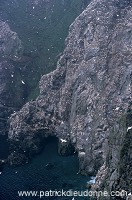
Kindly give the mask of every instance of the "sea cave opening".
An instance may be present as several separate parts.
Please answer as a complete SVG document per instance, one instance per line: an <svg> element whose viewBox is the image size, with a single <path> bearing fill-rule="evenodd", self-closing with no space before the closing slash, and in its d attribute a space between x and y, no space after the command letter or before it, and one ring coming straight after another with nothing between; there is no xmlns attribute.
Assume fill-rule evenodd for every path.
<svg viewBox="0 0 132 200"><path fill-rule="evenodd" d="M89 177L79 174L79 161L77 153L63 155L63 156L58 153L58 148L60 140L55 136L49 136L43 139L43 148L39 154L32 159L29 163L15 167L6 166L2 171L0 182L0 191L2 199L8 196L10 200L15 200L16 196L18 190L39 191L47 191L51 190L53 191L57 190L58 191L63 189L65 191L73 190L74 191L84 191L88 188L86 187ZM71 200L71 197L56 197L46 197L43 199L54 199ZM85 197L76 197L77 200L81 199L82 200L89 199ZM9 188L6 192L4 188ZM22 198L26 200L26 196ZM30 196L29 199L33 199Z"/></svg>

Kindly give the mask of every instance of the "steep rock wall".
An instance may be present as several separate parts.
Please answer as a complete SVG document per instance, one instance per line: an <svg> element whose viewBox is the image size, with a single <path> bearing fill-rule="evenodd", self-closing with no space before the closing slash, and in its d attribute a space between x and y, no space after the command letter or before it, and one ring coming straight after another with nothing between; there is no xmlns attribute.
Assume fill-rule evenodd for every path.
<svg viewBox="0 0 132 200"><path fill-rule="evenodd" d="M92 199L105 200L120 199L124 199L131 200L132 196L132 165L132 114L132 110L131 106L130 106L127 113L120 118L119 123L114 126L113 129L108 138L108 153L106 158L106 162L104 164L99 170L96 176L96 182L93 186L92 184L92 189L94 192L99 190L103 192L107 192L108 196L102 197L104 196L90 198ZM117 196L112 194L116 193L114 192L117 192Z"/></svg>
<svg viewBox="0 0 132 200"><path fill-rule="evenodd" d="M15 64L21 60L21 58L23 51L23 46L21 41L16 33L11 30L9 26L6 22L0 21L0 134L5 134L7 130L7 121L10 115L14 110L18 110L18 107L20 110L20 105L21 107L24 102L23 98L24 96L24 88L20 78L19 85L18 82L18 78L20 77L19 66L16 67ZM14 103L15 100L15 105Z"/></svg>
<svg viewBox="0 0 132 200"><path fill-rule="evenodd" d="M88 0L81 1L79 0L70 1L64 0L65 1L55 0L15 0L9 1L1 0L0 3L0 61L0 88L0 134L4 134L8 131L7 122L8 118L13 111L19 110L22 106L26 102L30 99L35 99L38 95L38 83L42 75L51 71L56 68L56 64L57 56L63 49L64 39L68 31L68 28L71 23L80 13L86 6L90 1Z"/></svg>
<svg viewBox="0 0 132 200"><path fill-rule="evenodd" d="M122 141L126 139L127 126L119 126L119 120L129 111L132 101L132 89L131 85L132 75L132 67L131 63L132 59L132 22L131 1L107 0L94 0L87 8L74 22L70 27L68 36L66 40L66 47L57 64L57 69L51 73L43 76L40 81L40 94L36 101L29 102L18 112L12 115L10 123L9 139L11 146L11 153L9 157L10 164L17 164L16 158L22 158L19 162L23 162L34 153L39 151L42 145L43 138L49 135L55 135L60 139L60 143L67 144L72 143L78 153L80 161L80 172L84 174L96 174L98 170L106 161L110 146L109 141L115 127L120 127L117 132L114 132L116 136L116 140L122 136ZM121 150L117 146L117 152ZM116 163L116 168L118 162L112 161ZM117 155L117 160L120 158ZM108 168L111 166L108 163ZM119 132L124 134L120 135Z"/></svg>

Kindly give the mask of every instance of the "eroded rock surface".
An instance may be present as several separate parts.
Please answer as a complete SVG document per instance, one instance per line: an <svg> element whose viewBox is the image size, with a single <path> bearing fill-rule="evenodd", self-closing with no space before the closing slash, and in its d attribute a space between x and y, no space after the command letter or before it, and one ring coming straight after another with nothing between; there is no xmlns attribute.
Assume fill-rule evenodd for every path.
<svg viewBox="0 0 132 200"><path fill-rule="evenodd" d="M98 190L107 191L109 195L107 198L105 197L91 198L94 199L102 200L121 199L126 199L128 200L132 198L132 126L131 128L132 120L132 111L131 113L132 108L129 108L129 111L119 120L119 124L116 124L113 128L113 130L109 136L108 143L108 154L105 162L98 172L96 178L96 184L92 185L92 189L93 191ZM119 191L118 194L120 193L120 196L111 196L110 197L111 191L114 192Z"/></svg>
<svg viewBox="0 0 132 200"><path fill-rule="evenodd" d="M68 36L66 40L66 47L57 64L57 69L51 73L43 76L40 81L40 94L36 101L29 102L18 112L12 115L10 123L9 139L11 146L11 151L10 160L12 160L21 154L29 158L32 154L37 153L43 144L43 138L51 135L55 135L62 141L70 141L78 153L80 164L80 169L81 173L90 175L96 174L100 167L105 171L105 175L108 174L108 180L111 176L109 172L106 172L104 164L107 160L109 154L113 155L112 167L107 163L108 169L115 167L115 171L119 162L120 156L115 157L121 150L116 143L116 141L123 143L127 138L127 125L120 126L120 121L125 114L131 109L132 97L132 87L131 83L132 79L132 28L132 18L131 1L107 0L94 0L87 8L74 22L70 27ZM110 138L113 135L113 129L118 129L114 134L116 138L112 144L110 144ZM107 181L109 189L113 187ZM131 149L126 156L131 156ZM125 159L122 156L123 163L127 163ZM130 137L130 148L131 146L131 135ZM126 172L121 172L127 176ZM126 170L124 164L123 169ZM123 189L126 187L124 183ZM114 146L117 149L114 151ZM130 159L126 160L130 162ZM129 174L131 180L131 174Z"/></svg>
<svg viewBox="0 0 132 200"><path fill-rule="evenodd" d="M0 21L0 134L5 134L6 130L7 132L6 126L6 122L11 113L20 105L22 101L21 97L20 92L22 93L22 88L18 87L18 88L16 91L15 86L17 80L16 79L16 69L14 65L14 63L18 62L21 58L21 56L23 51L23 47L20 39L19 39L17 34L11 30L9 26L6 22ZM19 89L18 94L15 93ZM14 105L14 101L16 102ZM14 91L13 88L13 86L14 87Z"/></svg>

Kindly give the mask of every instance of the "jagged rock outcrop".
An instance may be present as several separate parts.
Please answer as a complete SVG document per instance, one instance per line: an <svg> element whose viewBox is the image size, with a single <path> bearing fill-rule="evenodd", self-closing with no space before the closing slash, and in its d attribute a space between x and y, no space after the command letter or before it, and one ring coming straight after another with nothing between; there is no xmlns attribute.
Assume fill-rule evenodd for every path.
<svg viewBox="0 0 132 200"><path fill-rule="evenodd" d="M6 22L0 21L0 134L4 134L7 130L6 128L6 124L7 120L12 112L18 108L22 101L22 89L21 87L15 88L16 84L16 71L17 71L13 63L17 63L21 58L22 53L23 51L23 47L21 42L16 33L12 31L11 30L9 26ZM18 92L16 95L16 91ZM15 100L15 105L14 103Z"/></svg>
<svg viewBox="0 0 132 200"><path fill-rule="evenodd" d="M118 178L125 175L130 176L129 180L131 180L131 174L126 173L125 165L128 161L128 170L131 156L131 134L129 142L127 139L127 126L123 125L120 126L120 121L125 114L131 109L132 97L132 67L131 63L132 59L132 18L131 1L111 0L94 0L87 8L74 22L70 27L68 36L66 40L66 47L57 64L57 69L51 73L43 76L40 81L40 94L36 101L29 102L18 112L11 116L10 123L9 139L11 146L11 154L9 158L11 162L18 156L23 155L28 158L39 151L43 145L43 139L50 135L55 135L63 142L70 142L75 148L78 153L80 164L80 172L84 174L96 174L99 169L103 170L108 177L106 179L109 190L112 188L117 189L114 182L109 182L113 172L106 171L108 169L117 170L117 164L123 161L123 169L121 168ZM121 150L128 142L130 149L124 152L126 156L119 157ZM130 189L130 181L126 185L124 182L123 189ZM120 189L122 185L121 179L117 184ZM116 138L110 143L113 134ZM121 142L119 148L116 142ZM113 156L108 159L109 155ZM105 162L107 166L105 170ZM18 164L17 161L13 163Z"/></svg>
<svg viewBox="0 0 132 200"><path fill-rule="evenodd" d="M106 181L104 183L105 188L107 188L109 192L112 191L119 191L124 190L131 194L131 198L132 198L132 125L132 112L131 113L129 109L129 112L124 116L120 119L119 124L114 127L113 132L110 136L109 139L109 152L107 157L106 164L108 168L108 172L106 177ZM131 111L132 111L132 107L131 106Z"/></svg>
<svg viewBox="0 0 132 200"><path fill-rule="evenodd" d="M125 114L127 115L122 116L120 120L119 119L119 124L116 124L113 128L113 132L109 135L108 144L108 154L106 158L106 162L104 164L100 169L97 174L96 179L96 184L92 185L92 189L93 191L98 190L107 191L109 195L107 198L105 197L91 198L94 199L103 200L122 199L126 199L128 200L132 198L132 125L132 111L131 113L132 108L130 106L128 113ZM117 196L113 195L117 190ZM111 193L112 191L113 196L112 198Z"/></svg>
<svg viewBox="0 0 132 200"><path fill-rule="evenodd" d="M68 27L75 18L86 6L91 0L83 0L82 2L79 0L69 1L65 0L59 1L61 0L54 1L50 0L25 0L21 1L15 0L9 1L1 0L0 3L0 55L0 71L1 73L0 78L1 84L0 111L0 134L5 134L8 130L7 124L6 122L11 113L16 110L19 110L21 106L30 99L35 99L38 95L38 83L40 79L41 75L49 72L55 69L57 58L57 56L63 49L62 45L67 33ZM20 42L19 36L22 40ZM74 12L74 7L76 8Z"/></svg>
<svg viewBox="0 0 132 200"><path fill-rule="evenodd" d="M0 112L0 133L6 134L7 130L6 121L12 112L20 108L29 99L35 99L38 95L38 81L40 80L41 74L44 74L54 69L56 65L57 56L63 49L62 45L69 25L82 10L91 0L84 0L81 4L80 0L69 1L65 0L58 0L54 1L50 0L25 0L21 1L17 0L8 1L1 0L0 3L0 53L1 55L0 60L1 66L0 70L1 72L0 79L1 83ZM77 5L75 12L74 11L74 7ZM21 39L20 41L19 36Z"/></svg>

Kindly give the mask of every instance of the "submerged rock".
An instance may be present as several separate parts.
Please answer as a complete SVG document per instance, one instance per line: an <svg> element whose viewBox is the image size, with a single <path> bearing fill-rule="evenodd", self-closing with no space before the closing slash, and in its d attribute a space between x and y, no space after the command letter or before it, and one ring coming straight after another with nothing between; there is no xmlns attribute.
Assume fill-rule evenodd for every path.
<svg viewBox="0 0 132 200"><path fill-rule="evenodd" d="M7 162L7 159L3 159L1 160L0 161L0 173L2 171L3 167Z"/></svg>
<svg viewBox="0 0 132 200"><path fill-rule="evenodd" d="M87 8L74 22L70 27L68 36L66 40L66 47L57 64L57 69L49 74L43 76L40 81L40 94L36 100L26 103L21 110L11 116L10 123L9 140L12 147L11 152L17 147L18 152L22 152L25 148L32 153L34 144L39 150L43 144L41 142L44 137L55 135L60 139L64 137L66 141L70 141L78 153L80 162L80 172L89 175L95 175L99 169L107 174L106 184L110 191L113 187L117 189L121 187L129 189L131 184L129 180L127 184L117 181L115 185L110 178L112 173L117 170L120 162L120 153L126 139L127 129L126 124L120 125L120 119L131 109L132 97L132 67L131 63L132 59L132 22L131 1L124 2L117 0L94 0ZM130 181L132 176L129 172L130 179L126 170L125 163L127 162L130 167L130 163L131 153L131 149L125 153L126 158L122 157L123 163L118 178L126 176ZM114 171L108 173L107 169L114 169ZM116 180L117 175L114 172L113 176ZM131 139L129 139L129 144L131 148ZM132 124L128 124L130 128ZM111 144L110 139L113 138ZM112 162L110 163L111 158Z"/></svg>
<svg viewBox="0 0 132 200"><path fill-rule="evenodd" d="M54 167L55 166L51 163L47 163L49 164L46 164L46 169L48 170L52 170Z"/></svg>
<svg viewBox="0 0 132 200"><path fill-rule="evenodd" d="M13 152L13 154L12 152L8 158L8 162L9 160L10 165L15 166L17 166L28 162L28 160L26 156L25 155L18 152L18 153Z"/></svg>

